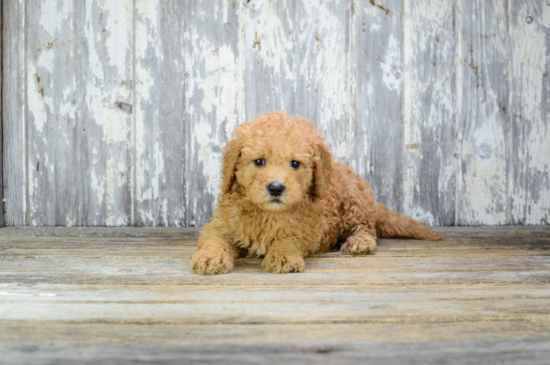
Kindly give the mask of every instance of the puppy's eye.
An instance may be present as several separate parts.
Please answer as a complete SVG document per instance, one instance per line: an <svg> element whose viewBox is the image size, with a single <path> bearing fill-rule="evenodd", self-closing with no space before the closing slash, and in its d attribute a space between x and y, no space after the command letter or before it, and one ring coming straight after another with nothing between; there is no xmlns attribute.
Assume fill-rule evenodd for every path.
<svg viewBox="0 0 550 365"><path fill-rule="evenodd" d="M300 166L300 162L294 160L290 162L291 167L292 167L296 169Z"/></svg>
<svg viewBox="0 0 550 365"><path fill-rule="evenodd" d="M253 161L256 166L264 166L266 163L267 162L263 159L257 159Z"/></svg>

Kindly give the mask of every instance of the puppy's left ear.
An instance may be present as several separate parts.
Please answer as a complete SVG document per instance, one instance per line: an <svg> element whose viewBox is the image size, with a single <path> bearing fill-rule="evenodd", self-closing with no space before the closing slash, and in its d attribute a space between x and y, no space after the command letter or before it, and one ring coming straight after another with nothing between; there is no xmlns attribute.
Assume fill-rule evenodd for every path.
<svg viewBox="0 0 550 365"><path fill-rule="evenodd" d="M241 151L242 145L240 137L236 136L235 138L231 140L227 143L223 157L222 174L222 182L220 186L222 193L228 193L236 179L235 175L236 167L239 161L241 155Z"/></svg>
<svg viewBox="0 0 550 365"><path fill-rule="evenodd" d="M312 191L312 196L316 199L322 199L326 196L326 192L330 184L330 182L333 172L333 159L329 148L321 140L315 145L313 161L314 159L314 169Z"/></svg>

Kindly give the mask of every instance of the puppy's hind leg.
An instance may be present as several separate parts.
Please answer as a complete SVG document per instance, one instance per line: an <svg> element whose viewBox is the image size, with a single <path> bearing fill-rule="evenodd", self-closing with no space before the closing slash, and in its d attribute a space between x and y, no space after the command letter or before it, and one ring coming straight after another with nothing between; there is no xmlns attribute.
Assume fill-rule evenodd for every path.
<svg viewBox="0 0 550 365"><path fill-rule="evenodd" d="M351 255L361 255L372 254L376 249L377 244L376 237L376 231L366 225L361 225L356 228L354 233L347 238L345 242L340 249L341 253Z"/></svg>

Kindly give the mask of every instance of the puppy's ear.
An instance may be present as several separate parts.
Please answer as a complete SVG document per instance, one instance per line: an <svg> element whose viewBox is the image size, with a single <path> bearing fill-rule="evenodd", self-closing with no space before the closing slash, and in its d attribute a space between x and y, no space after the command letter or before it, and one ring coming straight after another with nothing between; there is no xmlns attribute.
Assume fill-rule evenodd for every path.
<svg viewBox="0 0 550 365"><path fill-rule="evenodd" d="M230 190L236 178L235 176L236 166L239 161L241 155L241 151L242 145L240 137L236 135L236 137L228 142L225 148L223 157L222 174L222 182L220 186L222 193L228 193Z"/></svg>
<svg viewBox="0 0 550 365"><path fill-rule="evenodd" d="M314 199L323 199L329 186L333 171L333 161L331 153L328 147L321 141L320 141L315 145L313 161L314 159L314 168L312 190L311 194Z"/></svg>

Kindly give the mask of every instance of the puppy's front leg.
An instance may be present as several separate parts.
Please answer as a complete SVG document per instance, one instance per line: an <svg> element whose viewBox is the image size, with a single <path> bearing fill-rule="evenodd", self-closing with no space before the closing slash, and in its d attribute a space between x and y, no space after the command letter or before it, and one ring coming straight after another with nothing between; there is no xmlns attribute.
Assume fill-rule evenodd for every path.
<svg viewBox="0 0 550 365"><path fill-rule="evenodd" d="M282 240L274 242L269 248L262 263L262 270L275 273L304 272L305 269L304 254L295 241L291 239Z"/></svg>
<svg viewBox="0 0 550 365"><path fill-rule="evenodd" d="M230 272L234 266L234 258L239 257L235 248L224 236L223 232L218 231L217 228L206 224L204 229L201 233L198 246L199 250L193 257L191 261L191 268L198 273L208 275L224 274Z"/></svg>

